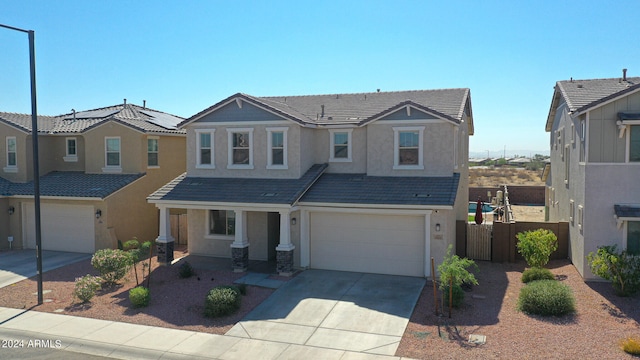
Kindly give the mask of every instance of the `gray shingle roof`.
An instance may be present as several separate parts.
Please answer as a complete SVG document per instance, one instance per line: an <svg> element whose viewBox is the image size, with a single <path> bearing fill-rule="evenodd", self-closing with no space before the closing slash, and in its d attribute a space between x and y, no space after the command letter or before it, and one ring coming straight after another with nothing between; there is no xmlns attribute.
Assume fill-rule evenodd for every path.
<svg viewBox="0 0 640 360"><path fill-rule="evenodd" d="M629 77L626 82L619 78L581 80L566 80L557 82L557 87L566 101L571 112L580 112L597 105L610 99L640 88L640 77Z"/></svg>
<svg viewBox="0 0 640 360"><path fill-rule="evenodd" d="M99 198L103 199L118 190L128 185L140 177L144 176L144 174L88 174L80 172L61 172L53 171L41 177L39 183L41 196L68 197L93 198ZM32 181L27 183L10 183L5 194L8 196L16 195L29 196L34 196L34 185Z"/></svg>
<svg viewBox="0 0 640 360"><path fill-rule="evenodd" d="M327 164L315 164L299 179L269 179L247 178L213 178L180 176L148 197L149 200L178 201L218 202L249 203L282 204L293 205L327 168Z"/></svg>
<svg viewBox="0 0 640 360"><path fill-rule="evenodd" d="M349 123L362 124L372 120L399 106L410 104L416 105L423 110L458 123L462 119L470 92L468 88L427 90L341 94L292 96L258 97L246 94L239 93L221 101L182 122L179 126L183 126L205 115L234 98L239 98L259 104L284 117L300 123L317 124ZM321 116L324 108L324 116Z"/></svg>
<svg viewBox="0 0 640 360"><path fill-rule="evenodd" d="M615 204L614 209L616 216L620 218L640 218L640 204Z"/></svg>
<svg viewBox="0 0 640 360"><path fill-rule="evenodd" d="M323 175L299 201L306 203L327 203L389 205L418 205L427 206L431 205L454 206L460 174L456 173L448 177L385 177L367 176L363 174L337 174L329 173Z"/></svg>
<svg viewBox="0 0 640 360"><path fill-rule="evenodd" d="M176 126L185 119L180 117L155 110L138 106L133 104L121 104L102 108L66 114L58 116L38 116L38 132L43 134L80 133L92 128L106 121L112 120L146 133L171 133L182 134L186 132ZM13 125L25 131L31 131L31 114L0 113L0 121Z"/></svg>
<svg viewBox="0 0 640 360"><path fill-rule="evenodd" d="M3 178L0 178L0 196L8 196L10 195L9 190L11 184L12 183L7 180Z"/></svg>

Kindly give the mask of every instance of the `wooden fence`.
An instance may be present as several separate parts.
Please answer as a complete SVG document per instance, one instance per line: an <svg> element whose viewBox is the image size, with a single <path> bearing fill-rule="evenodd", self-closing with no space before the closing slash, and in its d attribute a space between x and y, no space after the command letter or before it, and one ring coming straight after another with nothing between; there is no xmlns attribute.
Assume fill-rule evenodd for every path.
<svg viewBox="0 0 640 360"><path fill-rule="evenodd" d="M491 261L492 236L492 230L493 226L490 224L483 224L467 223L466 242L466 257L475 260L484 260Z"/></svg>
<svg viewBox="0 0 640 360"><path fill-rule="evenodd" d="M187 218L187 214L170 214L171 235L175 240L175 244L184 245L188 244L188 233L187 229L188 225Z"/></svg>
<svg viewBox="0 0 640 360"><path fill-rule="evenodd" d="M516 262L522 260L522 256L518 253L516 245L517 241L516 234L525 231L540 229L541 228L550 230L558 237L558 248L555 252L551 254L551 259L568 259L569 227L568 222L493 222L489 244L486 243L486 235L477 235L483 231L478 228L473 228L481 225L469 224L465 221L456 221L456 255L463 257L480 260L489 260L493 262ZM490 255L487 259L486 253L488 247L490 250Z"/></svg>

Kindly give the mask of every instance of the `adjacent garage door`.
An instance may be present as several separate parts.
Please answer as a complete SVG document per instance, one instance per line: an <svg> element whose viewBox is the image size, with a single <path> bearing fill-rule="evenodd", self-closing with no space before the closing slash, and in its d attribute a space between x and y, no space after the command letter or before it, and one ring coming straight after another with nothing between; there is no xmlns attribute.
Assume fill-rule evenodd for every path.
<svg viewBox="0 0 640 360"><path fill-rule="evenodd" d="M41 204L41 224L42 250L66 251L84 253L93 253L95 250L95 238L93 206L84 205ZM34 206L32 205L26 208L24 232L26 236L26 248L35 248L36 241L35 230L35 217Z"/></svg>
<svg viewBox="0 0 640 360"><path fill-rule="evenodd" d="M401 216L316 212L311 212L310 217L310 268L324 269L411 276L424 276L425 241L424 216Z"/></svg>

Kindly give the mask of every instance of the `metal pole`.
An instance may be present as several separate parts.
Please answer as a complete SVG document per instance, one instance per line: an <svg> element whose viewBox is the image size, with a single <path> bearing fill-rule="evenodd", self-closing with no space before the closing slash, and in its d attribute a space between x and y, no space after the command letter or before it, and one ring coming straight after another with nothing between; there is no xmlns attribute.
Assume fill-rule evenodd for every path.
<svg viewBox="0 0 640 360"><path fill-rule="evenodd" d="M28 34L29 44L30 66L31 99L32 115L32 132L33 154L34 199L36 235L36 250L37 272L37 287L38 305L43 304L42 256L41 241L40 197L39 174L39 157L38 142L36 89L35 66L35 32L32 30L26 30L1 24L0 27L6 28L12 30L23 32Z"/></svg>

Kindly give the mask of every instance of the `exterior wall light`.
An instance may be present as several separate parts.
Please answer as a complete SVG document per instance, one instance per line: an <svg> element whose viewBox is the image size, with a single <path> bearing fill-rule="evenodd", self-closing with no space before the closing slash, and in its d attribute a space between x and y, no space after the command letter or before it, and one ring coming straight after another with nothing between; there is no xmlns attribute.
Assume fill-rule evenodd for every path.
<svg viewBox="0 0 640 360"><path fill-rule="evenodd" d="M435 228L435 229L438 233L441 229L441 227L440 223L436 223Z"/></svg>
<svg viewBox="0 0 640 360"><path fill-rule="evenodd" d="M297 222L296 218L292 218L291 220L291 224L294 225L296 225Z"/></svg>
<svg viewBox="0 0 640 360"><path fill-rule="evenodd" d="M15 212L15 207L13 206L9 206L8 210L8 214L11 215Z"/></svg>
<svg viewBox="0 0 640 360"><path fill-rule="evenodd" d="M102 213L100 209L98 209L95 213L96 220L97 219L99 219L101 217Z"/></svg>

